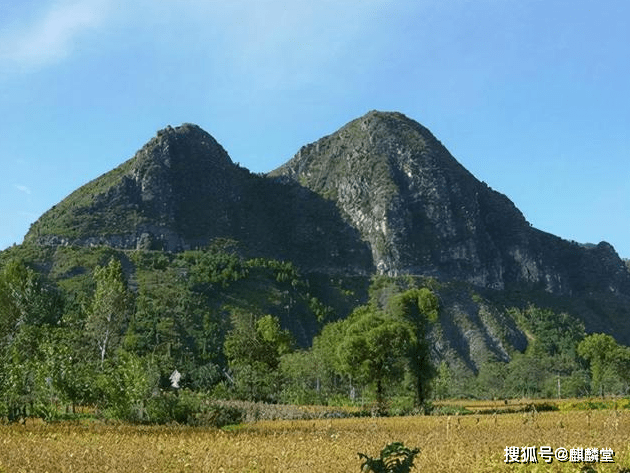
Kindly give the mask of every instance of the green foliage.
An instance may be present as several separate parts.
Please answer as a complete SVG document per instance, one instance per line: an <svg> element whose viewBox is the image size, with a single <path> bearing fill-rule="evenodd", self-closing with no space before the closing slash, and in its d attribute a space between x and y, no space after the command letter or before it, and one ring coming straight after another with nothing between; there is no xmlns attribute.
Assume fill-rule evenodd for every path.
<svg viewBox="0 0 630 473"><path fill-rule="evenodd" d="M5 264L0 272L0 341L10 339L22 325L39 325L46 324L51 325L57 323L62 302L59 293L44 283L41 277L21 260L11 260Z"/></svg>
<svg viewBox="0 0 630 473"><path fill-rule="evenodd" d="M319 352L314 350L301 350L281 356L280 369L283 379L283 387L280 399L282 403L303 405L308 404L324 404L332 392L330 379L335 375L326 365Z"/></svg>
<svg viewBox="0 0 630 473"><path fill-rule="evenodd" d="M412 323L415 331L415 338L417 342L413 346L409 356L410 360L410 369L413 374L418 406L423 406L430 395L431 381L437 373L430 359L430 349L427 339L427 333L430 325L437 322L439 314L439 301L431 290L425 287L409 289L390 298L387 308L391 314L402 317Z"/></svg>
<svg viewBox="0 0 630 473"><path fill-rule="evenodd" d="M290 261L280 261L271 259L255 258L254 259L248 260L246 264L249 267L256 267L270 269L272 270L276 281L280 283L289 283L294 288L296 288L304 285L298 270Z"/></svg>
<svg viewBox="0 0 630 473"><path fill-rule="evenodd" d="M480 368L476 380L476 388L475 390L479 397L486 397L492 399L506 397L505 380L509 372L508 364L501 362L485 362Z"/></svg>
<svg viewBox="0 0 630 473"><path fill-rule="evenodd" d="M407 447L401 442L394 442L383 448L378 458L372 458L362 453L358 454L360 458L364 460L361 466L361 472L386 473L409 473L413 467L414 458L421 451L417 448L411 449Z"/></svg>
<svg viewBox="0 0 630 473"><path fill-rule="evenodd" d="M543 309L530 305L525 310L512 309L507 311L525 331L533 337L528 347L529 351L539 356L555 356L561 354L575 356L576 344L585 337L584 324L565 312L556 313L548 309Z"/></svg>
<svg viewBox="0 0 630 473"><path fill-rule="evenodd" d="M183 256L187 260L194 263L191 268L190 281L191 285L210 285L217 284L224 288L228 287L230 283L240 280L248 276L248 269L236 254L214 250L189 252Z"/></svg>
<svg viewBox="0 0 630 473"><path fill-rule="evenodd" d="M376 384L377 403L380 411L384 412L384 384L387 380L401 376L404 370L404 358L413 351L417 342L412 325L403 319L392 316L376 310L369 306L361 306L347 320L343 338L337 349L337 354L344 372L350 375L359 382Z"/></svg>
<svg viewBox="0 0 630 473"><path fill-rule="evenodd" d="M506 375L505 384L505 391L510 395L507 397L523 397L527 398L537 396L541 391L545 375L544 368L541 364L541 360L534 356L516 353L513 357L509 364L509 369Z"/></svg>
<svg viewBox="0 0 630 473"><path fill-rule="evenodd" d="M610 410L625 409L630 409L630 398L622 398L624 399L600 400L594 400L590 399L578 401L569 401L563 402L558 405L558 409L563 412L579 410L593 410L606 409Z"/></svg>
<svg viewBox="0 0 630 473"><path fill-rule="evenodd" d="M35 414L36 407L42 404L49 404L52 393L51 381L47 357L47 348L59 319L60 312L63 304L59 293L53 288L43 282L42 278L20 260L16 259L7 262L0 272L0 399L6 407L8 419L13 421Z"/></svg>
<svg viewBox="0 0 630 473"><path fill-rule="evenodd" d="M181 424L196 426L222 427L241 423L244 417L244 411L238 407L218 405L197 393L185 389L176 393L166 391L150 397L146 402L146 417L145 422L156 424L164 424L174 422Z"/></svg>
<svg viewBox="0 0 630 473"><path fill-rule="evenodd" d="M507 313L527 335L529 340L527 348L523 353L513 352L509 363L492 359L481 366L475 381L471 387L476 396L484 398L580 396L587 393L588 380L584 369L584 365L577 352L578 343L584 338L584 324L565 312L558 313L530 305L525 309L509 309Z"/></svg>
<svg viewBox="0 0 630 473"><path fill-rule="evenodd" d="M151 358L143 358L120 349L116 355L114 362L104 367L103 371L99 374L96 383L102 394L104 407L110 415L116 418L132 421L144 421L147 416L145 405L146 401L157 387L158 379L158 371Z"/></svg>
<svg viewBox="0 0 630 473"><path fill-rule="evenodd" d="M131 311L131 296L127 288L127 284L122 270L122 266L119 260L112 258L107 266L97 266L94 272L94 278L96 282L96 288L86 323L86 330L95 343L98 350L99 360L102 365L107 356L119 346L127 326Z"/></svg>
<svg viewBox="0 0 630 473"><path fill-rule="evenodd" d="M435 371L430 360L429 347L426 338L428 325L437 319L439 307L437 297L427 288L413 288L400 292L402 287L412 287L415 283L414 278L399 278L375 277L370 288L371 304L357 307L347 319L326 324L313 343L313 354L323 368L316 380L318 389L327 389L330 385L345 386L352 392L355 384L374 385L378 410L385 413L385 386L396 385L400 393L406 392L408 384L412 384L417 406L421 406L426 401ZM340 382L339 376L345 377L346 382Z"/></svg>
<svg viewBox="0 0 630 473"><path fill-rule="evenodd" d="M102 415L140 422L216 423L210 419L215 415L203 394L210 392L246 400L306 404L360 404L366 413L375 401L380 412L405 413L423 406L432 391L435 397L470 396L498 398L517 396L574 396L627 392L630 382L630 348L593 336L585 338L583 325L568 314L532 306L505 311L506 329L499 340L511 360L508 364L489 356L475 377L458 359L443 361L436 370L431 362L430 340L440 339L451 312L441 313L441 303L450 304L450 294L434 282L410 276L375 276L368 291L366 278L317 275L304 280L293 263L264 259L242 259L231 242L216 242L204 249L173 254L156 251L123 251L110 248L59 247L55 249L38 249L28 245L0 253L0 415L16 421L34 415L51 421L82 405L96 405ZM530 342L523 354L510 349L509 330L523 329ZM170 390L169 375L176 369L183 374L179 395ZM295 342L284 326L302 337L300 350L294 351ZM351 312L348 317L333 321L334 316ZM309 349L310 335L320 328ZM488 302L479 296L476 304ZM45 268L41 274L33 268Z"/></svg>
<svg viewBox="0 0 630 473"><path fill-rule="evenodd" d="M618 345L614 338L609 335L600 333L596 333L589 335L582 340L577 347L577 353L582 357L590 362L591 380L591 386L593 394L602 394L606 391L610 392L612 388L620 378L625 383L627 387L630 382L628 371L630 367L630 348Z"/></svg>
<svg viewBox="0 0 630 473"><path fill-rule="evenodd" d="M310 297L308 301L309 307L315 316L318 322L322 323L326 321L331 317L332 313L332 308L324 305L320 300L315 297Z"/></svg>
<svg viewBox="0 0 630 473"><path fill-rule="evenodd" d="M233 327L227 334L224 345L224 352L232 374L231 378L234 392L238 398L253 401L275 401L281 389L281 377L279 371L280 360L282 356L292 351L293 343L292 337L288 331L280 328L279 318L268 315L258 318L251 314L234 314L232 318Z"/></svg>
<svg viewBox="0 0 630 473"><path fill-rule="evenodd" d="M439 313L439 302L436 296L430 289L424 287L411 289L404 292L397 294L389 299L387 308L389 312L395 315L403 317L409 320L423 322L427 321L433 323L437 322Z"/></svg>
<svg viewBox="0 0 630 473"><path fill-rule="evenodd" d="M453 384L453 379L452 374L446 361L441 361L436 371L436 375L433 381L431 391L432 389L433 394L436 399L445 399L450 397L450 389Z"/></svg>

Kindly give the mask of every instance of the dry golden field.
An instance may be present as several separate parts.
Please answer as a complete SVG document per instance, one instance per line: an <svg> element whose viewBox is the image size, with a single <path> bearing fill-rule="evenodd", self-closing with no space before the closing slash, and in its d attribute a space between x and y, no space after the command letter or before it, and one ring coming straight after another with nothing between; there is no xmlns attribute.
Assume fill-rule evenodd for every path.
<svg viewBox="0 0 630 473"><path fill-rule="evenodd" d="M345 419L296 421L262 421L244 425L229 431L197 428L89 424L52 424L0 425L0 472L311 472L360 472L358 451L377 457L382 447L393 441L403 441L407 446L421 448L414 472L483 472L506 471L529 472L619 472L630 467L630 412L626 410L602 410L596 411L553 412L519 414ZM504 464L505 446L542 446L571 448L612 448L615 453L615 463L545 463L540 457L538 464Z"/></svg>

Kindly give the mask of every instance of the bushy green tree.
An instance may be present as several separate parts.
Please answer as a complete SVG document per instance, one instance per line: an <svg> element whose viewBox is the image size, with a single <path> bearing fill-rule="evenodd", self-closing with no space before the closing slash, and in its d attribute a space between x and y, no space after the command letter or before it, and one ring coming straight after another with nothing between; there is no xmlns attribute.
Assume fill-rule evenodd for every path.
<svg viewBox="0 0 630 473"><path fill-rule="evenodd" d="M589 361L590 365L591 379L591 386L593 394L603 394L611 391L616 381L629 376L625 370L630 364L630 355L627 348L619 345L611 335L600 333L595 333L587 336L578 344L577 351L580 356Z"/></svg>
<svg viewBox="0 0 630 473"><path fill-rule="evenodd" d="M349 374L359 382L375 384L376 398L379 409L383 412L385 407L384 383L393 379L400 379L404 372L406 357L415 350L417 342L412 325L406 320L390 315L378 310L371 306L362 306L355 310L347 320L343 339L337 351L343 371Z"/></svg>
<svg viewBox="0 0 630 473"><path fill-rule="evenodd" d="M232 318L233 327L227 334L224 345L224 352L228 361L228 365L232 373L233 388L237 396L246 400L259 401L276 401L281 390L280 360L282 356L292 351L293 339L288 331L281 329L278 317L266 315L259 318L251 314L234 314Z"/></svg>
<svg viewBox="0 0 630 473"><path fill-rule="evenodd" d="M0 272L0 343L8 343L22 325L53 325L60 319L63 303L61 296L55 288L46 284L38 274L26 265L22 260L14 259L7 262Z"/></svg>
<svg viewBox="0 0 630 473"><path fill-rule="evenodd" d="M505 381L505 390L509 397L533 397L537 396L541 393L546 374L540 360L535 357L526 354L516 353L513 357L508 366L508 370Z"/></svg>
<svg viewBox="0 0 630 473"><path fill-rule="evenodd" d="M416 342L412 347L409 357L409 365L414 377L416 398L416 404L422 408L429 397L433 378L436 374L436 370L431 360L429 341L427 337L430 326L437 322L439 314L439 302L436 296L430 289L424 287L410 289L396 295L389 300L387 308L388 312L394 316L403 318L412 324Z"/></svg>
<svg viewBox="0 0 630 473"><path fill-rule="evenodd" d="M98 376L97 384L103 396L103 405L113 417L133 421L148 421L145 406L146 402L157 388L159 373L151 357L141 357L123 350L118 350L114 357L110 359L102 372Z"/></svg>
<svg viewBox="0 0 630 473"><path fill-rule="evenodd" d="M298 404L324 404L327 397L333 395L331 379L334 375L321 357L319 351L313 350L299 350L282 356L280 362L280 369L283 379L283 389L281 399L283 403Z"/></svg>
<svg viewBox="0 0 630 473"><path fill-rule="evenodd" d="M489 361L482 364L476 377L475 390L478 397L494 399L507 397L505 386L506 379L509 372L507 363L495 361Z"/></svg>

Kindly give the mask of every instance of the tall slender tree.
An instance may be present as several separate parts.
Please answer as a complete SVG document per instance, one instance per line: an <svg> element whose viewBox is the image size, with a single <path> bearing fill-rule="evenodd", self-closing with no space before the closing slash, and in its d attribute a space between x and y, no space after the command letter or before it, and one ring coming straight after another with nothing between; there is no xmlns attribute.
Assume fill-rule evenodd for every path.
<svg viewBox="0 0 630 473"><path fill-rule="evenodd" d="M107 266L96 266L94 273L94 278L96 282L96 288L86 324L87 331L96 345L101 366L106 358L120 343L126 328L132 308L132 299L127 287L127 283L122 270L122 266L119 260L112 258Z"/></svg>

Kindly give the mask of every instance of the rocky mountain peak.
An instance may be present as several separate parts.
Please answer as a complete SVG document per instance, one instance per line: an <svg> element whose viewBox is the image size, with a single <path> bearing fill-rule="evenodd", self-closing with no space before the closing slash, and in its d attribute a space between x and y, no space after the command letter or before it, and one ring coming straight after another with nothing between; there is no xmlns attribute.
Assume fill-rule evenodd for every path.
<svg viewBox="0 0 630 473"><path fill-rule="evenodd" d="M532 228L521 213L507 197L493 190L470 174L426 128L400 113L372 111L341 128L336 132L304 147L288 162L270 174L291 179L334 202L347 222L359 231L371 248L374 264L379 272L392 275L409 273L435 276L444 279L463 280L479 286L500 289L525 286L539 288L549 292L569 294L587 287L602 286L593 269L585 271L586 267L612 267L613 262L595 261L597 257L574 244ZM627 273L616 273L614 288L630 291L630 280ZM616 254L612 258L616 267L620 261Z"/></svg>
<svg viewBox="0 0 630 473"><path fill-rule="evenodd" d="M238 176L246 172L235 165L221 145L208 133L196 125L184 124L177 127L169 126L161 130L130 159L118 167L83 186L47 212L32 227L24 240L47 245L99 245L103 244L116 247L137 247L174 250L188 247L187 238L199 236L196 224L201 220L200 228L206 229L204 218L223 201L233 199L238 192Z"/></svg>
<svg viewBox="0 0 630 473"><path fill-rule="evenodd" d="M478 284L501 287L502 283L499 260L489 265L482 264L481 248L494 248L495 244L485 231L486 223L481 215L485 195L491 192L462 167L426 128L400 113L372 111L346 125L336 132L302 148L292 160L272 173L290 177L326 198L334 200L347 220L360 231L371 247L375 264L380 272L389 274L418 273L455 277L466 273L466 278ZM508 200L498 196L505 217L514 221L512 226L526 225L524 218Z"/></svg>
<svg viewBox="0 0 630 473"><path fill-rule="evenodd" d="M135 169L140 170L156 166L163 166L169 168L185 167L195 172L198 167L208 169L212 167L222 169L234 166L228 154L218 142L208 133L196 125L186 123L174 128L169 126L158 131L156 136L147 143L136 155L133 159Z"/></svg>

